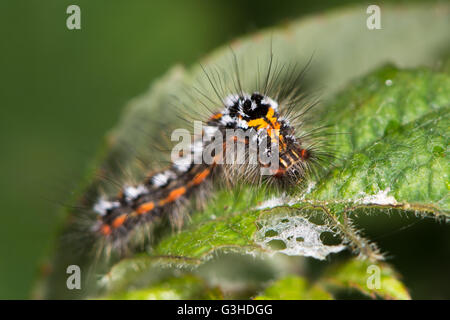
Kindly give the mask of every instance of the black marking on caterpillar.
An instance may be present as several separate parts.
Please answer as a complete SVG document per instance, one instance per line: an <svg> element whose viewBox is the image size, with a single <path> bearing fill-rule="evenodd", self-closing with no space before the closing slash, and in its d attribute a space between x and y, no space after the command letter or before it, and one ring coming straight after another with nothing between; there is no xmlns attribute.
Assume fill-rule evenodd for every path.
<svg viewBox="0 0 450 320"><path fill-rule="evenodd" d="M92 207L91 214L95 213L95 223L82 232L89 233L101 243L101 248L107 252L117 251L121 254L128 251L130 235L142 226L149 237L154 222L164 218L169 219L174 226L181 227L186 214L188 200L210 188L212 182L227 180L234 181L239 178L256 185L274 185L284 188L304 182L324 167L329 166L334 157L324 139L326 127L319 127L305 131L304 124L308 112L316 105L316 101L309 102L301 90L299 84L307 67L300 70L297 66L287 66L275 67L271 53L266 75L261 79L257 79L257 88L246 90L242 87L237 60L235 56L234 88L224 88L218 79L204 69L206 75L220 103L215 103L216 111L204 122L212 132L219 131L225 136L226 129L240 129L245 132L254 131L258 140L261 134L271 137L277 136L279 156L279 168L268 176L262 176L257 173L258 166L221 164L217 161L209 164L201 163L194 163L194 150L207 148L209 143L202 140L193 140L191 146L191 161L183 164L173 163L167 168L152 174L139 184L122 186L120 193L113 197L100 196ZM272 145L268 144L265 152L270 153ZM207 97L210 102L214 100Z"/></svg>

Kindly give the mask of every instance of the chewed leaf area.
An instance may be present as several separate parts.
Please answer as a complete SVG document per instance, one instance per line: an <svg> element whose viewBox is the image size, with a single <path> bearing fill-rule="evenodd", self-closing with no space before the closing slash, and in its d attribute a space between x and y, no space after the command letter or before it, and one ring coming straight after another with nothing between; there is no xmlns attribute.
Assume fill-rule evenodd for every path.
<svg viewBox="0 0 450 320"><path fill-rule="evenodd" d="M317 225L311 222L306 218L301 216L295 216L285 215L277 217L270 217L259 222L262 226L255 235L256 242L260 244L266 250L275 250L280 253L288 255L295 255L311 257L322 260L325 259L328 254L340 252L347 247L344 245L326 245L323 239L323 235L335 233L329 226L323 225Z"/></svg>

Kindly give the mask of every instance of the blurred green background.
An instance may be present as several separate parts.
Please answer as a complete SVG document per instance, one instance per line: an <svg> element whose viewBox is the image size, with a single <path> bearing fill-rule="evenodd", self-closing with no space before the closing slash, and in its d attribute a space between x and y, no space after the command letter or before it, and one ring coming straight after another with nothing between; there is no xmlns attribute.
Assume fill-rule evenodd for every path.
<svg viewBox="0 0 450 320"><path fill-rule="evenodd" d="M62 220L61 205L67 201L83 175L108 129L112 128L119 118L121 109L128 100L145 91L152 80L161 75L171 66L177 63L190 65L213 49L237 36L308 14L358 1L329 0L246 2L236 0L228 1L197 1L175 0L170 1L54 0L36 1L4 0L0 2L1 65L0 90L1 94L0 129L1 152L0 165L1 178L0 195L3 221L0 236L0 299L30 298L30 291L47 253L51 252L55 234ZM81 30L67 30L66 25L66 7L75 3L81 7ZM439 235L446 226L424 224L429 233ZM380 4L380 1L364 1L365 4ZM436 238L437 245L443 239Z"/></svg>

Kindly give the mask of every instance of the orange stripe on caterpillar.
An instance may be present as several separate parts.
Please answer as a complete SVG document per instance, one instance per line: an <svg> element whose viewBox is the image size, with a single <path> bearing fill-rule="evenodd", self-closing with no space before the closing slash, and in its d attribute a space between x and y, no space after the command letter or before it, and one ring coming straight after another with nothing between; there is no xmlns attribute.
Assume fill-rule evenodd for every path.
<svg viewBox="0 0 450 320"><path fill-rule="evenodd" d="M125 221L127 217L127 214L123 214L114 219L112 223L112 227L115 228L115 229L120 227Z"/></svg>
<svg viewBox="0 0 450 320"><path fill-rule="evenodd" d="M268 134L271 138L273 142L277 143L277 137L280 142L279 149L282 150L286 149L286 143L284 142L284 138L280 133L281 123L277 120L279 119L273 115L275 115L275 111L273 108L269 107L266 115L265 116L269 122L267 122L264 118L260 118L248 121L248 127L252 127L257 129L255 130L266 129Z"/></svg>
<svg viewBox="0 0 450 320"><path fill-rule="evenodd" d="M302 149L301 152L301 158L305 160L306 159L309 157L309 153L307 149Z"/></svg>
<svg viewBox="0 0 450 320"><path fill-rule="evenodd" d="M210 120L217 120L221 118L223 116L222 113L217 113L213 115L210 117Z"/></svg>
<svg viewBox="0 0 450 320"><path fill-rule="evenodd" d="M152 201L141 204L136 210L136 213L140 215L148 212L152 210L155 206L154 202Z"/></svg>
<svg viewBox="0 0 450 320"><path fill-rule="evenodd" d="M269 124L263 119L265 118L260 118L256 119L253 120L249 121L248 122L248 126L251 127L256 127L257 129L258 130L264 128L266 128Z"/></svg>
<svg viewBox="0 0 450 320"><path fill-rule="evenodd" d="M106 236L107 235L111 234L112 231L110 226L106 224L105 224L101 226L100 231L102 234Z"/></svg>
<svg viewBox="0 0 450 320"><path fill-rule="evenodd" d="M280 129L280 123L279 123L277 118L275 117L274 116L274 112L275 112L273 108L269 108L269 109L267 113L266 118L271 122L273 129Z"/></svg>
<svg viewBox="0 0 450 320"><path fill-rule="evenodd" d="M163 199L158 202L159 205L162 206L166 204L174 201L179 198L186 193L186 187L181 187L171 191L167 197Z"/></svg>
<svg viewBox="0 0 450 320"><path fill-rule="evenodd" d="M210 173L211 170L210 169L206 169L201 172L195 175L195 176L191 182L190 181L189 186L194 185L198 185L204 181Z"/></svg>

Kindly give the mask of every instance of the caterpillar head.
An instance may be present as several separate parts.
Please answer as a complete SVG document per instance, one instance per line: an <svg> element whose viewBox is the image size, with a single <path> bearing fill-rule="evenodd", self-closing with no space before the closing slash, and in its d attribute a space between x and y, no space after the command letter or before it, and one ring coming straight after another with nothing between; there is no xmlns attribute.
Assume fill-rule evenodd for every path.
<svg viewBox="0 0 450 320"><path fill-rule="evenodd" d="M247 146L254 139L258 147L258 155L262 154L266 158L275 157L270 160L271 165L275 164L266 174L278 180L285 180L289 182L300 182L309 168L309 160L314 159L313 150L303 147L302 141L295 136L295 128L291 126L286 118L282 117L278 110L279 105L274 99L256 92L249 94L245 93L238 95L229 95L224 100L225 107L221 112L214 115L210 120L209 124L218 125L226 129L239 129L247 134L250 138L239 139L237 138L233 141L244 141ZM268 167L268 164L259 162L260 167Z"/></svg>

